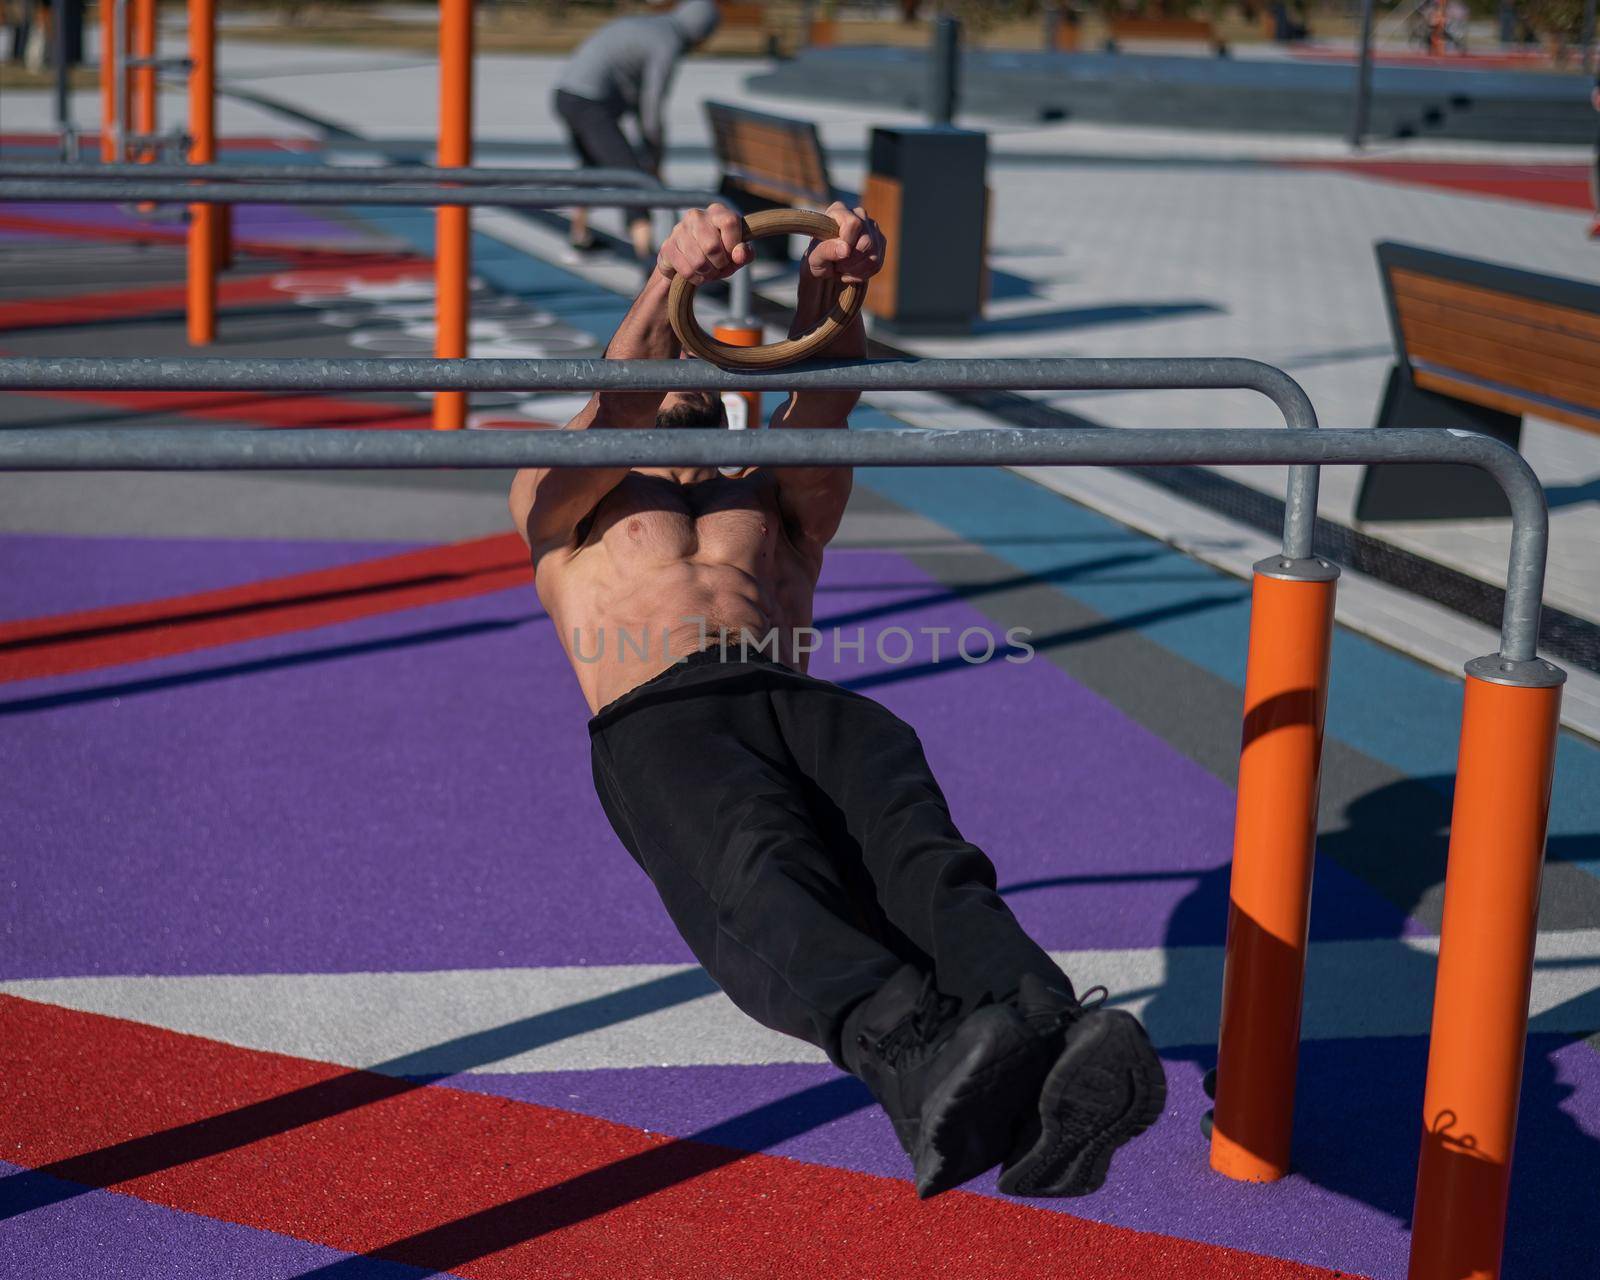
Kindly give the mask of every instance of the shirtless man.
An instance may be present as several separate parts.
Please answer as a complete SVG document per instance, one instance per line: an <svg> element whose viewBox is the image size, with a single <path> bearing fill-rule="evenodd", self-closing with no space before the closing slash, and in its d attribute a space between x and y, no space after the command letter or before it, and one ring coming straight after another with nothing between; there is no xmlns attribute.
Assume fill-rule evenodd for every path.
<svg viewBox="0 0 1600 1280"><path fill-rule="evenodd" d="M847 468L756 470L730 479L713 468L555 469L520 472L510 494L514 521L530 545L539 597L555 625L594 717L589 723L595 789L618 836L650 878L693 953L738 1007L767 1026L809 1041L864 1081L890 1116L924 1197L957 1185L1003 1161L1002 1190L1019 1195L1084 1195L1104 1182L1112 1152L1157 1119L1166 1097L1162 1067L1133 1016L1080 1003L1066 977L1019 925L997 892L993 864L957 832L914 730L871 699L806 674L807 656L795 633L812 622L814 587L852 488ZM682 353L666 317L669 282L680 273L697 284L727 277L751 259L738 215L716 204L682 219L606 352L609 359L674 359ZM883 236L863 211L831 206L840 237L811 245L801 269L795 335L826 314L844 283L869 279L882 266ZM707 429L724 425L720 400L710 394L598 392L567 430ZM856 392L795 392L770 420L772 429L845 429ZM866 341L859 319L835 340L828 357L862 358Z"/></svg>

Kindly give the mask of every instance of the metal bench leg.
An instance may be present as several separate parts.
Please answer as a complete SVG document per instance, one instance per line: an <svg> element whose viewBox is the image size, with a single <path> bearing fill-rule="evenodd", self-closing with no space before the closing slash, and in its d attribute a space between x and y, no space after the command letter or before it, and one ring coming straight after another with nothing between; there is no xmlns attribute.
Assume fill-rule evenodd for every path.
<svg viewBox="0 0 1600 1280"><path fill-rule="evenodd" d="M1500 487L1478 468L1445 464L1396 465L1380 464L1365 469L1355 512L1356 520L1439 519L1509 516L1509 509ZM1391 371L1375 426L1449 428L1481 432L1518 448L1522 423L1520 416L1454 399L1416 386L1407 370L1397 365Z"/></svg>

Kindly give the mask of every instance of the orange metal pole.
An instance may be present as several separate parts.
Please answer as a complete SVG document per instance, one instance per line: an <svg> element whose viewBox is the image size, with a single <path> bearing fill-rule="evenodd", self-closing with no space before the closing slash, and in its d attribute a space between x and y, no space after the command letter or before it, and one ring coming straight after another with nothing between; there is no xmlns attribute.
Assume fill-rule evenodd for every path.
<svg viewBox="0 0 1600 1280"><path fill-rule="evenodd" d="M1332 628L1338 568L1325 560L1271 557L1255 565L1215 1105L1210 1154L1211 1167L1232 1178L1260 1182L1276 1180L1288 1172Z"/></svg>
<svg viewBox="0 0 1600 1280"><path fill-rule="evenodd" d="M1468 663L1437 972L1409 1275L1412 1280L1495 1280L1500 1271L1528 1018L1537 914L1564 672L1541 660L1509 663L1496 656Z"/></svg>
<svg viewBox="0 0 1600 1280"><path fill-rule="evenodd" d="M192 64L189 81L189 104L190 162L198 165L216 161L215 132L215 40L216 0L189 0L189 54ZM187 303L189 344L196 346L207 345L216 339L217 270L219 239L217 205L193 204L189 206Z"/></svg>
<svg viewBox="0 0 1600 1280"><path fill-rule="evenodd" d="M725 392L723 398L728 411L730 427L737 429L758 429L763 425L761 418L762 400L760 392ZM742 322L734 320L713 327L713 336L718 340L732 346L752 347L760 345L764 335L760 324L754 321Z"/></svg>
<svg viewBox="0 0 1600 1280"><path fill-rule="evenodd" d="M131 113L135 132L146 137L153 136L157 129L157 74L154 66L141 66L132 75L133 100ZM133 0L133 22L132 55L140 59L154 59L158 45L157 22L158 14L156 0ZM149 162L155 158L153 145L145 144L135 149L134 154L141 162Z"/></svg>
<svg viewBox="0 0 1600 1280"><path fill-rule="evenodd" d="M118 58L117 7L115 0L101 0L100 10L101 30L100 69L101 105L100 155L103 162L111 163L118 159L119 128L117 76L127 75ZM122 49L126 50L126 38L119 43ZM124 36L126 36L126 10L124 10Z"/></svg>
<svg viewBox="0 0 1600 1280"><path fill-rule="evenodd" d="M441 0L439 36L441 91L439 124L438 165L449 167L470 166L472 159L473 0ZM436 328L435 355L441 358L462 358L468 354L470 258L470 211L464 206L440 207L436 211ZM459 392L437 393L434 402L434 428L459 429L466 425L467 395Z"/></svg>

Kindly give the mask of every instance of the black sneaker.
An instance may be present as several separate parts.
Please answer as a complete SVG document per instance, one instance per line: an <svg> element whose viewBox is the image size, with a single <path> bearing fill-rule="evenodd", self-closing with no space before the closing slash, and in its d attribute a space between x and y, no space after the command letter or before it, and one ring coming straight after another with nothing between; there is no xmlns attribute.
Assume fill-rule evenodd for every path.
<svg viewBox="0 0 1600 1280"><path fill-rule="evenodd" d="M1028 975L1023 978L1015 1004L1026 1025L1053 1053L1054 1061L1040 1090L1037 1113L1025 1127L999 1181L1000 1191L1017 1196L1081 1196L1097 1190L1105 1181L1114 1151L1147 1129L1161 1114L1167 1094L1163 1068L1142 1026L1130 1013L1082 1003Z"/></svg>
<svg viewBox="0 0 1600 1280"><path fill-rule="evenodd" d="M908 965L846 1018L841 1046L847 1068L864 1081L888 1114L903 1148L913 1161L918 1196L926 1198L956 1186L998 1164L1015 1142L1017 1126L1039 1089L1049 1062L1036 1036L1030 1034L1017 1011L1005 1005L988 1005L960 1018L957 1002L938 993L932 980Z"/></svg>

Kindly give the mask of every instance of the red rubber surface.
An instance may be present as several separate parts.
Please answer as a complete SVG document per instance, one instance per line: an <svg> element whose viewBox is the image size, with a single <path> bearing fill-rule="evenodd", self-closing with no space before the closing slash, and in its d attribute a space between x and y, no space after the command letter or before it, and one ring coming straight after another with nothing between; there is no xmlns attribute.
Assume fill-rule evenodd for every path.
<svg viewBox="0 0 1600 1280"><path fill-rule="evenodd" d="M656 1135L574 1113L249 1050L138 1024L0 996L0 1138L8 1160L82 1186L110 1188L158 1204L471 1278L585 1276L727 1277L729 1259L740 1259L740 1275L769 1277L1033 1277L1051 1274L1093 1280L1157 1277L1299 1280L1337 1275L1319 1268L1106 1225L958 1191L920 1203L907 1183Z"/></svg>
<svg viewBox="0 0 1600 1280"><path fill-rule="evenodd" d="M37 678L162 657L497 591L532 583L528 552L518 535L509 533L358 562L330 569L254 581L239 586L121 606L26 619L0 625L0 681Z"/></svg>
<svg viewBox="0 0 1600 1280"><path fill-rule="evenodd" d="M176 284L63 295L59 297L17 299L0 304L0 331L86 324L140 317L158 319L164 315L179 319L184 315L187 301L186 285ZM218 302L223 308L272 301L290 305L290 295L277 285L278 271L247 276L231 275L219 280ZM410 257L391 256L325 265L329 278L353 277L368 282L385 282L426 272L427 264ZM9 226L19 220L11 215L0 215L0 226ZM58 222L41 223L54 232L61 228ZM311 273L299 268L297 276L315 278ZM95 228L97 238L102 238L106 228Z"/></svg>
<svg viewBox="0 0 1600 1280"><path fill-rule="evenodd" d="M1588 210L1593 207L1586 165L1578 164L1515 164L1467 162L1426 162L1402 160L1332 160L1328 161L1284 161L1282 166L1350 173L1404 184L1426 186L1550 207Z"/></svg>

